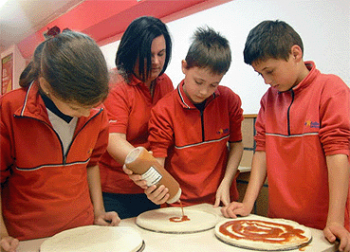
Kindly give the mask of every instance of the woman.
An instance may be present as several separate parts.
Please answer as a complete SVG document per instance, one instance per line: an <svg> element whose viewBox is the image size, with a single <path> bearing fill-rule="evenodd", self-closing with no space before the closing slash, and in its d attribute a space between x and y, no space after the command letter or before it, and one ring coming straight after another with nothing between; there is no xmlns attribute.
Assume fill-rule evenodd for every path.
<svg viewBox="0 0 350 252"><path fill-rule="evenodd" d="M121 219L136 216L145 211L159 207L149 201L141 188L134 184L124 172L122 168L127 154L137 146L142 146L149 150L148 135L148 123L152 107L166 94L174 90L173 85L168 76L164 73L170 60L172 43L166 25L158 19L150 16L145 16L134 20L128 27L122 37L116 56L116 63L118 74L109 95L104 104L108 112L110 129L109 142L107 149L100 162L102 187L104 202L106 210L117 211Z"/></svg>
<svg viewBox="0 0 350 252"><path fill-rule="evenodd" d="M22 73L20 80L21 88L5 94L0 100L1 126L1 173L1 247L6 251L15 251L19 241L47 237L67 229L85 225L117 225L120 220L116 212L106 213L103 205L98 162L107 147L108 135L108 121L106 112L99 106L108 94L108 73L104 57L96 43L89 36L77 32L67 31L40 44L35 51L33 60Z"/></svg>

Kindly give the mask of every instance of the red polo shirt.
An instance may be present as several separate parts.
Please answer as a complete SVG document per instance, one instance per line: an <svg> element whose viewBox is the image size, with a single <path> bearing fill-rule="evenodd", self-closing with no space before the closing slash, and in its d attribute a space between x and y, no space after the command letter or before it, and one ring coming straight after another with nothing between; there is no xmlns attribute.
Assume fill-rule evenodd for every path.
<svg viewBox="0 0 350 252"><path fill-rule="evenodd" d="M125 133L127 141L135 147L142 146L149 150L148 135L148 124L150 117L150 111L161 98L166 94L174 90L172 82L166 74L163 74L156 79L153 99L148 88L144 83L135 77L128 84L123 81L120 81L114 84L107 99L104 104L107 110L109 118L110 133ZM122 165L117 162L106 152L103 156L100 162L101 179L103 192L125 194L143 193L143 190L132 181L122 170Z"/></svg>

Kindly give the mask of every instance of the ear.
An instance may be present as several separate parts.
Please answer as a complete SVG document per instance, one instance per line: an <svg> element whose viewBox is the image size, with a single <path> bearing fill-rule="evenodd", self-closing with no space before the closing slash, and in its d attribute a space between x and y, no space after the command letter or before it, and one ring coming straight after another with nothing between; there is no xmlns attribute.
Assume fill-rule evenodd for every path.
<svg viewBox="0 0 350 252"><path fill-rule="evenodd" d="M46 80L46 79L40 76L38 80L39 82L40 87L45 94L47 95L49 94L51 89L50 85Z"/></svg>
<svg viewBox="0 0 350 252"><path fill-rule="evenodd" d="M182 60L181 63L182 70L183 74L185 74L186 76L187 68L187 64L186 60Z"/></svg>
<svg viewBox="0 0 350 252"><path fill-rule="evenodd" d="M300 46L296 45L293 45L291 48L291 54L294 59L298 62L303 60L303 52Z"/></svg>

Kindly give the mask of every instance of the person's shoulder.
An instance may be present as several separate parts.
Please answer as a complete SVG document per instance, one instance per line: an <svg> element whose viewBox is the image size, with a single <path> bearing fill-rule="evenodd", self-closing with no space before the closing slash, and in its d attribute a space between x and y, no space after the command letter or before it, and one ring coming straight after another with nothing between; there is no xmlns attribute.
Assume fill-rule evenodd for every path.
<svg viewBox="0 0 350 252"><path fill-rule="evenodd" d="M231 98L240 99L239 95L235 93L232 89L226 86L223 86L219 85L218 88L219 93L221 97L226 97Z"/></svg>
<svg viewBox="0 0 350 252"><path fill-rule="evenodd" d="M27 92L27 88L20 88L13 90L6 93L0 96L1 104L3 107L5 104L9 104L16 105L14 104L22 105L25 98Z"/></svg>

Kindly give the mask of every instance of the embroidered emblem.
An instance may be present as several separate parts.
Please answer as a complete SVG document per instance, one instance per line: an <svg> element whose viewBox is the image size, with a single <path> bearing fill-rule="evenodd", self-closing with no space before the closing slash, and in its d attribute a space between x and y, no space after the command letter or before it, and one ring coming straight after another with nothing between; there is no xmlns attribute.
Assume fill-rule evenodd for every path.
<svg viewBox="0 0 350 252"><path fill-rule="evenodd" d="M303 124L307 127L314 128L320 128L320 124L318 122L314 122L310 120L307 121Z"/></svg>
<svg viewBox="0 0 350 252"><path fill-rule="evenodd" d="M218 132L217 130L217 134L223 135L221 134L227 134L229 131L229 129L225 128L227 129L220 129Z"/></svg>

